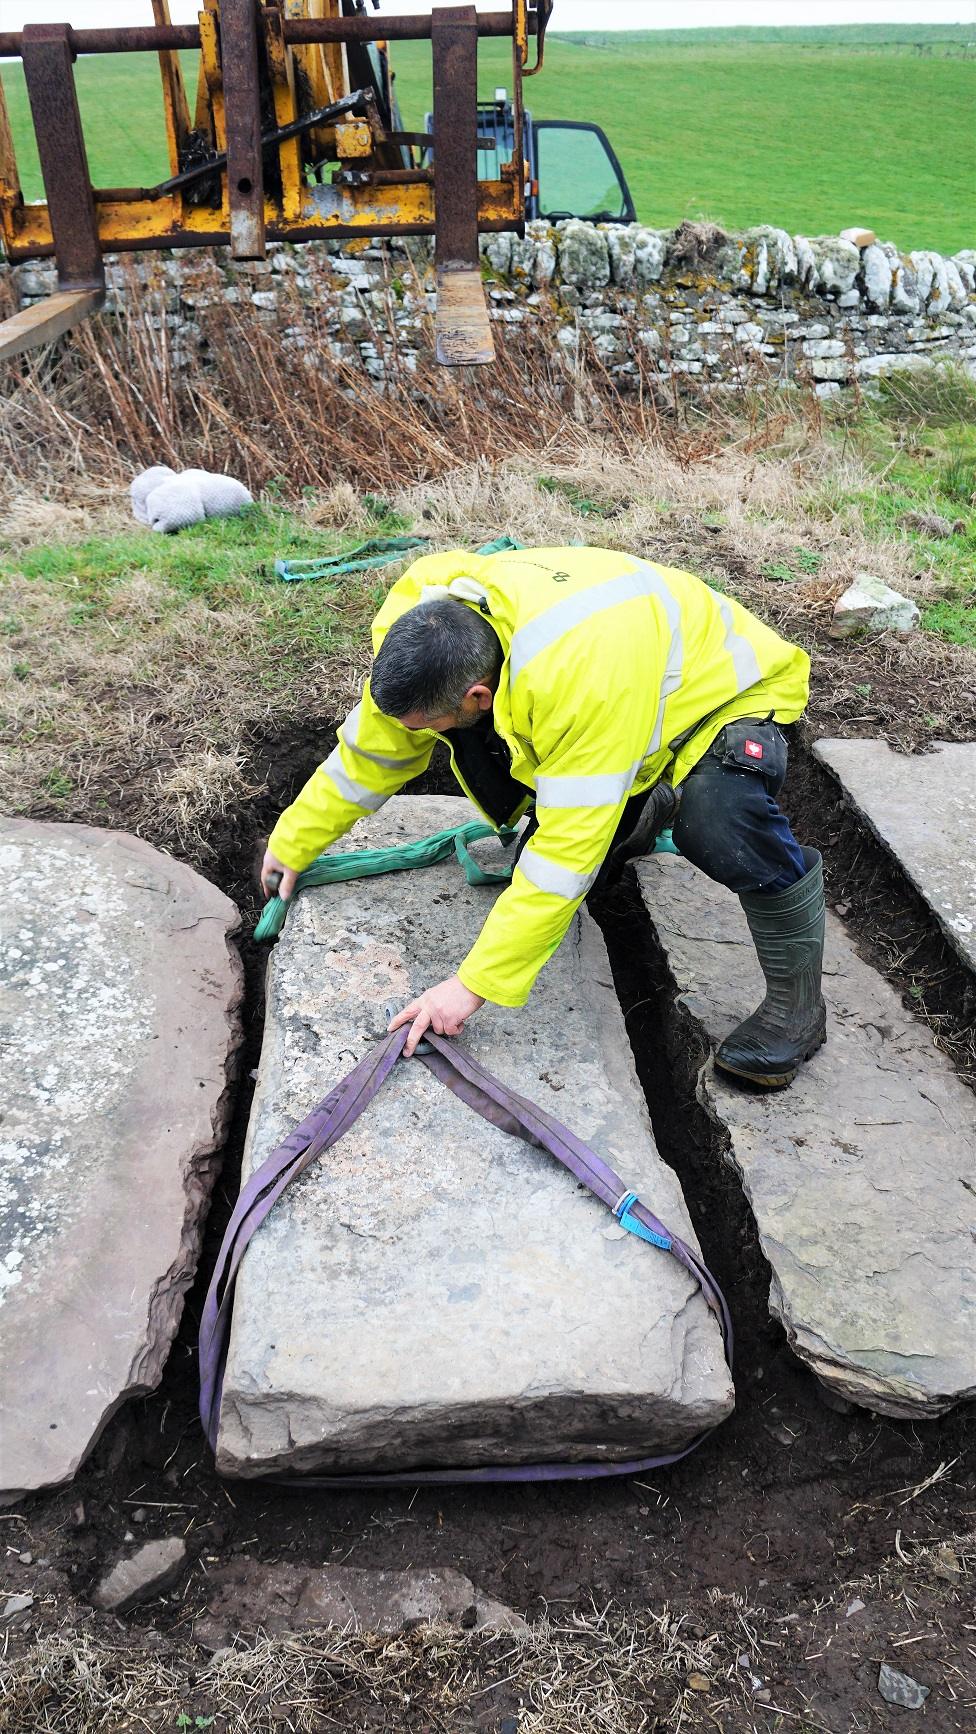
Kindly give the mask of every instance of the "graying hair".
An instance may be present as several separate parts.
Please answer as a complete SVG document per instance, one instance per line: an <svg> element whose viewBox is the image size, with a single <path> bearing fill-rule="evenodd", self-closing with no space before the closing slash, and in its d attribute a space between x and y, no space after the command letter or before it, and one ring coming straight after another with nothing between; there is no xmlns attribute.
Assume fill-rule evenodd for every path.
<svg viewBox="0 0 976 1734"><path fill-rule="evenodd" d="M418 711L427 719L456 712L467 690L476 683L494 684L502 663L500 640L486 618L473 608L448 596L416 605L392 623L374 662L370 682L371 695L380 712L398 719Z"/></svg>

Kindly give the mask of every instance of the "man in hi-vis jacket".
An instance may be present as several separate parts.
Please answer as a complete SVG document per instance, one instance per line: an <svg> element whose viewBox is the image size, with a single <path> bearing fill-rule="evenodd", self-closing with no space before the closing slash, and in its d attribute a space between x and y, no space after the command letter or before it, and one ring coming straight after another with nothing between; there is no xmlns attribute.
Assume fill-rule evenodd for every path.
<svg viewBox="0 0 976 1734"><path fill-rule="evenodd" d="M494 826L511 825L532 808L510 885L496 900L473 947L448 976L401 1009L390 1028L411 1023L405 1052L410 1055L426 1029L455 1036L485 1001L521 1007L582 901L611 860L652 847L657 830L670 822L678 849L712 878L740 895L768 987L762 1005L721 1043L715 1059L726 1071L770 1087L785 1085L826 1038L821 978L824 900L821 857L798 844L775 801L786 771L786 744L776 724L796 720L808 699L809 658L740 606L690 574L602 548L535 548L480 556L458 551L421 557L394 585L373 623L374 665L360 702L343 724L336 749L279 819L270 837L261 882L289 897L299 871L427 766L437 738L448 742L454 776Z"/></svg>

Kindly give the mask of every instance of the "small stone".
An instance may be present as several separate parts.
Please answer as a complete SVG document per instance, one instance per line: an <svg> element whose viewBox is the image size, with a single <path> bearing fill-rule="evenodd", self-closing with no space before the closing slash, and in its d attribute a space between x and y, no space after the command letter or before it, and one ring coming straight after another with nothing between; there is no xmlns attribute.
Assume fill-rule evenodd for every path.
<svg viewBox="0 0 976 1734"><path fill-rule="evenodd" d="M796 1436L784 1424L775 1424L766 1428L767 1433L778 1443L787 1448L792 1447L796 1442Z"/></svg>
<svg viewBox="0 0 976 1734"><path fill-rule="evenodd" d="M93 1597L95 1605L107 1611L124 1612L141 1602L163 1593L175 1583L184 1570L188 1556L184 1541L178 1536L144 1544L131 1558L120 1560L101 1581Z"/></svg>
<svg viewBox="0 0 976 1734"><path fill-rule="evenodd" d="M902 526L934 539L945 539L965 528L963 520L950 521L941 515L934 513L908 512L901 517L899 521Z"/></svg>
<svg viewBox="0 0 976 1734"><path fill-rule="evenodd" d="M866 1603L860 1598L854 1598L849 1604L846 1610L846 1617L849 1618L865 1610Z"/></svg>
<svg viewBox="0 0 976 1734"><path fill-rule="evenodd" d="M73 1507L67 1524L71 1529L78 1530L86 1528L88 1520L86 1508L84 1500L79 1500Z"/></svg>
<svg viewBox="0 0 976 1734"><path fill-rule="evenodd" d="M861 631L879 632L889 630L909 633L919 624L920 612L914 601L891 588L875 575L862 572L835 602L830 633L835 638L849 637Z"/></svg>
<svg viewBox="0 0 976 1734"><path fill-rule="evenodd" d="M772 1699L772 1693L768 1688L763 1687L754 1691L754 1695L755 1701L762 1703L770 1703Z"/></svg>
<svg viewBox="0 0 976 1734"><path fill-rule="evenodd" d="M557 231L559 268L563 281L584 291L604 288L610 280L610 261L606 237L592 225L576 218L560 224Z"/></svg>
<svg viewBox="0 0 976 1734"><path fill-rule="evenodd" d="M843 298L852 291L860 265L860 250L850 242L840 237L818 237L810 242L816 266L816 281L814 285L823 292Z"/></svg>
<svg viewBox="0 0 976 1734"><path fill-rule="evenodd" d="M0 1623L6 1623L29 1611L33 1607L34 1598L30 1593L12 1595L7 1598L0 1619Z"/></svg>
<svg viewBox="0 0 976 1734"><path fill-rule="evenodd" d="M141 1507L135 1509L132 1514L132 1520L136 1525L144 1524L147 1519L147 1511Z"/></svg>
<svg viewBox="0 0 976 1734"><path fill-rule="evenodd" d="M867 228L854 227L840 231L840 238L861 249L866 249L877 241L876 233L872 230Z"/></svg>
<svg viewBox="0 0 976 1734"><path fill-rule="evenodd" d="M18 1556L19 1562L24 1565L31 1565L33 1562L33 1554L29 1551L23 1551Z"/></svg>
<svg viewBox="0 0 976 1734"><path fill-rule="evenodd" d="M687 1677L686 1684L687 1689L699 1693L706 1693L712 1690L712 1681L701 1673L693 1672Z"/></svg>
<svg viewBox="0 0 976 1734"><path fill-rule="evenodd" d="M931 1556L934 1575L945 1581L956 1581L961 1575L962 1569L959 1557L955 1550L948 1544L943 1544L933 1549Z"/></svg>
<svg viewBox="0 0 976 1734"><path fill-rule="evenodd" d="M882 1663L879 1670L878 1689L882 1697L889 1703L912 1709L921 1709L930 1693L930 1688L922 1685L910 1676L891 1668L888 1664Z"/></svg>
<svg viewBox="0 0 976 1734"><path fill-rule="evenodd" d="M862 272L866 296L872 306L878 309L887 308L890 302L893 277L892 263L882 247L872 244L865 249L862 258Z"/></svg>

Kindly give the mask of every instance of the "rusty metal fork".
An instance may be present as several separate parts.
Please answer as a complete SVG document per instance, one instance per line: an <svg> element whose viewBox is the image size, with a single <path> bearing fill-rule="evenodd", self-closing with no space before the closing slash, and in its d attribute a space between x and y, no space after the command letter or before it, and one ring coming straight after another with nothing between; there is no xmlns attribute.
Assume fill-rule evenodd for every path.
<svg viewBox="0 0 976 1734"><path fill-rule="evenodd" d="M480 266L477 214L477 14L474 6L443 7L432 14L433 104L437 303L435 318L435 349L437 362L448 365L491 364L495 354Z"/></svg>

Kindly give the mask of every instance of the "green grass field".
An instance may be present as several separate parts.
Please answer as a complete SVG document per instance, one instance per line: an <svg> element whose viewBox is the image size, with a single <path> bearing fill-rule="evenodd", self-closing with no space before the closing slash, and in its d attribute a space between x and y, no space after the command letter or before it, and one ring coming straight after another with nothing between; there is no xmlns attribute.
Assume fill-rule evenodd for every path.
<svg viewBox="0 0 976 1734"><path fill-rule="evenodd" d="M526 84L526 103L539 118L593 119L604 125L624 165L642 221L664 227L687 217L707 217L734 229L768 221L798 232L820 234L863 222L905 248L930 246L947 253L976 244L976 31L964 26L918 25L820 29L672 31L551 36L542 75ZM154 56L103 57L79 61L77 79L93 177L99 185L148 184L166 174L158 74ZM21 68L6 62L2 71L26 197L39 197L41 188ZM396 48L398 91L406 125L418 125L430 101L429 44L405 43ZM479 71L482 94L511 83L511 59L502 44L482 47ZM191 88L195 56L185 56Z"/></svg>

